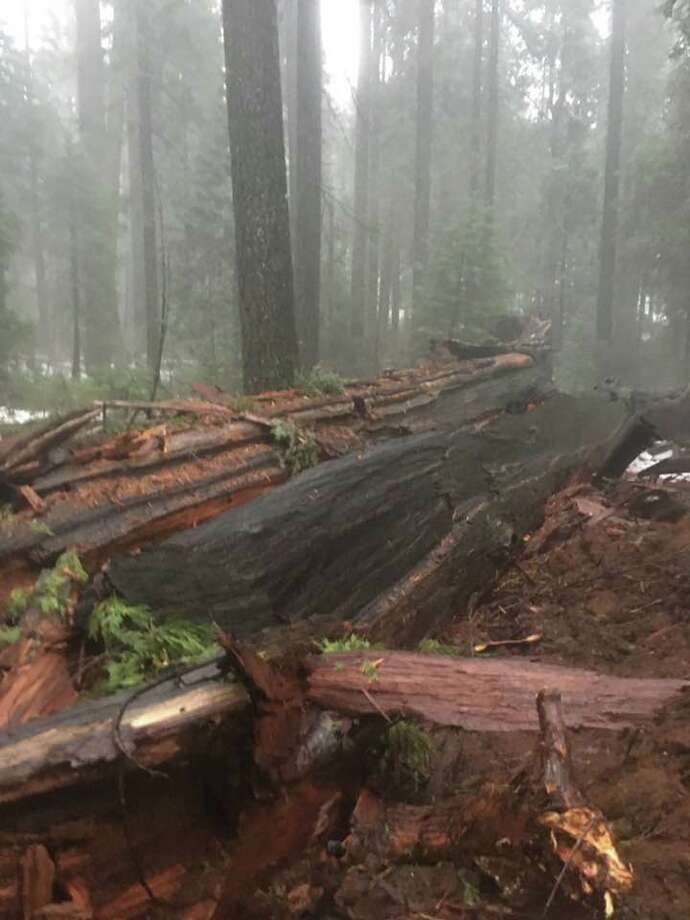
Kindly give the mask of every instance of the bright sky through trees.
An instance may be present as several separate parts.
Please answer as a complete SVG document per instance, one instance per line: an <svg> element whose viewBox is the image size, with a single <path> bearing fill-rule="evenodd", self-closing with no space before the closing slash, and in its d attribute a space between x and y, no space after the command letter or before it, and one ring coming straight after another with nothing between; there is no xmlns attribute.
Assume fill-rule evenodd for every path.
<svg viewBox="0 0 690 920"><path fill-rule="evenodd" d="M340 104L346 104L350 100L357 73L357 26L358 8L356 0L321 0L322 10L322 30L328 85L332 94ZM43 30L53 15L60 21L65 20L72 0L3 0L0 20L9 30L19 47L24 47L24 5L29 3L31 40L33 47L40 43Z"/></svg>

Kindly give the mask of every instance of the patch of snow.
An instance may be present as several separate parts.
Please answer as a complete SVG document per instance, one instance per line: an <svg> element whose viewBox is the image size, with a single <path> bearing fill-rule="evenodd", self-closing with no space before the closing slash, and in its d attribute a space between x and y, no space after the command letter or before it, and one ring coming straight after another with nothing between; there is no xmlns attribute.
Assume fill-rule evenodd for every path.
<svg viewBox="0 0 690 920"><path fill-rule="evenodd" d="M639 456L635 458L626 470L627 474L635 476L665 459L669 459L673 454L673 450L669 449L659 454L653 454L648 451L642 452Z"/></svg>
<svg viewBox="0 0 690 920"><path fill-rule="evenodd" d="M47 413L42 411L33 411L0 406L0 423L22 424L29 421L46 417Z"/></svg>

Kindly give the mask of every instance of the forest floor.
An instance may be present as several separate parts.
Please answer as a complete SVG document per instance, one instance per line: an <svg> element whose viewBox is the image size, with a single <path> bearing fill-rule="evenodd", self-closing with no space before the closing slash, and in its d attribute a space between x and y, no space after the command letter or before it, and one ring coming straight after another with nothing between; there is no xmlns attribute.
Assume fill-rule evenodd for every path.
<svg viewBox="0 0 690 920"><path fill-rule="evenodd" d="M584 667L604 673L640 677L689 677L690 665L690 489L686 483L652 485L626 480L597 489L587 484L573 484L551 500L544 526L527 541L522 554L486 598L477 599L469 616L464 612L441 640L446 653L517 656L542 662ZM565 919L600 916L554 892L554 877L544 873L543 888L520 866L534 857L528 852L496 860L477 855L469 838L459 852L444 862L388 859L372 850L357 863L330 855L320 844L288 869L273 873L247 903L242 916L273 918L321 917L354 920L448 920L504 917ZM684 693L679 702L661 711L653 723L618 732L580 730L569 733L577 782L587 801L603 810L636 877L632 891L617 908L615 916L640 920L686 920L690 915L690 693ZM429 781L414 800L435 803L507 784L534 749L533 733L476 733L447 729L430 729L433 751ZM364 811L392 797L373 775L343 833L351 832ZM244 832L263 833L249 818Z"/></svg>

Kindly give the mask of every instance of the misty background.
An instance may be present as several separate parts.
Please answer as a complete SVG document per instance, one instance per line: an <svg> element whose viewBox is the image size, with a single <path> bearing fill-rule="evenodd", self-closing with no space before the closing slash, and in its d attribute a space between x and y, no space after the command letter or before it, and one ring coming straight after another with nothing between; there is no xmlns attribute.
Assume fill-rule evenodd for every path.
<svg viewBox="0 0 690 920"><path fill-rule="evenodd" d="M412 362L425 353L430 339L452 336L475 342L490 341L506 316L550 318L557 379L564 389L590 388L605 370L632 387L665 388L686 385L690 366L690 67L687 51L688 4L677 0L661 9L655 0L536 0L321 0L314 40L313 96L320 100L320 125L300 99L310 87L298 82L298 0L277 0L281 76L300 365L306 375L317 365L349 377ZM153 377L159 394L177 393L197 381L240 392L244 387L221 8L211 0L15 0L0 19L0 405L48 410L103 394L132 398L150 395ZM298 144L311 145L311 183L297 183ZM316 235L313 214L314 188L319 199ZM225 4L228 28L232 29L232 0Z"/></svg>

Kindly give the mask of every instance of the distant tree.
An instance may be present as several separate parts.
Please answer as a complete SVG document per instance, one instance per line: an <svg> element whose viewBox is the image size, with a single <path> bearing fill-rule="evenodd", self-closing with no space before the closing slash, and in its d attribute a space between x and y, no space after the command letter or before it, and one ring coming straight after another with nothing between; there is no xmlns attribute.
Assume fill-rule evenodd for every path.
<svg viewBox="0 0 690 920"><path fill-rule="evenodd" d="M430 213L432 140L434 117L434 70L433 61L435 0L418 0L417 94L415 175L413 306L416 318L419 314L424 280L428 257Z"/></svg>
<svg viewBox="0 0 690 920"><path fill-rule="evenodd" d="M294 237L293 241L298 335L302 367L310 370L319 360L320 283L321 259L321 194L322 172L322 65L320 0L299 0L297 18L296 160L295 164Z"/></svg>
<svg viewBox="0 0 690 920"><path fill-rule="evenodd" d="M604 183L604 197L599 264L599 279L597 299L596 322L597 337L601 342L611 343L613 335L613 302L614 298L619 205L620 169L625 87L625 54L626 0L613 0L612 11L612 27L610 49L610 72L606 145L606 159Z"/></svg>
<svg viewBox="0 0 690 920"><path fill-rule="evenodd" d="M223 26L226 57L226 78L236 243L236 262L242 342L244 389L250 393L292 384L298 357L293 292L293 283L278 43L278 30L275 0L223 0Z"/></svg>
<svg viewBox="0 0 690 920"><path fill-rule="evenodd" d="M129 49L130 75L127 94L129 171L130 177L130 203L132 219L132 272L133 290L139 328L145 331L145 350L148 368L154 368L158 359L160 331L160 310L158 286L158 255L152 120L152 36L150 4L143 4L135 0L130 5L129 29L130 45Z"/></svg>
<svg viewBox="0 0 690 920"><path fill-rule="evenodd" d="M369 238L369 175L371 136L371 89L373 73L372 36L372 0L359 0L359 66L355 105L355 162L354 185L354 218L351 281L351 335L355 345L360 351L361 360L364 347L366 321L366 298L367 294L366 275Z"/></svg>
<svg viewBox="0 0 690 920"><path fill-rule="evenodd" d="M476 200L479 190L480 184L481 142L482 88L483 40L484 0L475 0L473 47L472 92L472 128L470 187L473 196Z"/></svg>
<svg viewBox="0 0 690 920"><path fill-rule="evenodd" d="M101 14L99 0L75 0L76 22L77 79L80 141L84 154L85 171L80 179L88 193L80 197L83 207L78 219L89 229L82 237L85 242L81 260L85 321L85 355L87 366L92 369L108 365L120 350L116 284L116 249L111 211L113 204L107 178L108 154L105 107L105 70L101 31Z"/></svg>
<svg viewBox="0 0 690 920"><path fill-rule="evenodd" d="M499 101L499 67L501 24L501 0L491 0L491 13L488 54L488 68L487 89L488 93L487 108L486 180L485 189L485 203L488 209L493 209L495 203L497 164L498 139Z"/></svg>

